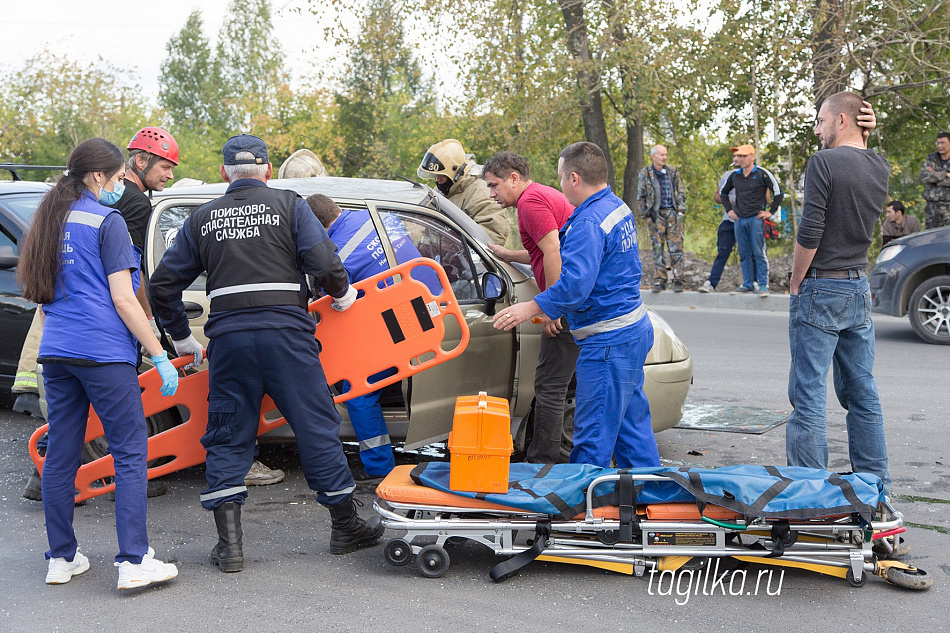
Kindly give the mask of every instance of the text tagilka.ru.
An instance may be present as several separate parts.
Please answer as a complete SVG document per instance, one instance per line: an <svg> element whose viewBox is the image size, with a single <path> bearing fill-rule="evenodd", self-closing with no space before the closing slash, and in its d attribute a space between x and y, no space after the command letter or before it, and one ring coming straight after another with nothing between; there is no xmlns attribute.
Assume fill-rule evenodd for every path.
<svg viewBox="0 0 950 633"><path fill-rule="evenodd" d="M648 587L648 595L676 596L675 603L681 606L686 604L692 596L704 595L755 596L761 595L774 596L780 595L784 577L784 569L761 569L753 579L746 569L732 571L727 570L720 572L720 559L716 558L714 562L711 560L706 568L699 569L659 570L653 569L649 570ZM779 572L777 579L772 575L775 570ZM773 588L773 579L778 581Z"/></svg>

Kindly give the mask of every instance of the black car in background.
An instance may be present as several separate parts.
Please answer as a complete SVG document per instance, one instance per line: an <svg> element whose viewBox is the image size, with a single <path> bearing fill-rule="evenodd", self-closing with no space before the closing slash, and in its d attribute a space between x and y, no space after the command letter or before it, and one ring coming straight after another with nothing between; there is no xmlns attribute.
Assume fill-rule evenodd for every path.
<svg viewBox="0 0 950 633"><path fill-rule="evenodd" d="M22 238L30 224L37 206L50 187L45 183L22 181L0 181L0 402L7 403L10 399L10 389L13 383L22 345L30 327L36 306L31 302L25 300L15 281L15 271L19 256Z"/></svg>
<svg viewBox="0 0 950 633"><path fill-rule="evenodd" d="M908 316L915 332L922 339L933 344L950 344L950 227L942 227L903 237L888 243L881 251L869 279L873 312L893 316Z"/></svg>

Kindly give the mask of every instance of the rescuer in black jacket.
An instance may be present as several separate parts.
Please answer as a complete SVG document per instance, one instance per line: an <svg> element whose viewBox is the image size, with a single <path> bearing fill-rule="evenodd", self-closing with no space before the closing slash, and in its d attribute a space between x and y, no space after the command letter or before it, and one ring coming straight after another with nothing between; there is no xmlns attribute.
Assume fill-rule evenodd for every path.
<svg viewBox="0 0 950 633"><path fill-rule="evenodd" d="M201 352L201 347L191 335L181 293L205 270L211 309L204 331L209 339L210 382L208 428L201 441L207 451L206 472L209 487L199 495L203 507L214 511L219 540L210 557L224 571L243 570L241 508L248 494L243 479L253 461L261 400L265 393L271 396L295 433L304 473L319 502L329 508L332 517L331 552L340 555L377 542L384 530L377 516L365 522L358 516L352 496L355 486L339 438L340 418L333 403L319 359L314 322L307 311L308 289L304 276L309 273L334 300L333 308L347 310L357 298L332 242L305 202L293 192L266 187L272 172L265 143L253 135L232 136L223 147L222 178L230 184L225 195L197 209L185 223L150 280L149 288L154 310L181 355Z"/></svg>

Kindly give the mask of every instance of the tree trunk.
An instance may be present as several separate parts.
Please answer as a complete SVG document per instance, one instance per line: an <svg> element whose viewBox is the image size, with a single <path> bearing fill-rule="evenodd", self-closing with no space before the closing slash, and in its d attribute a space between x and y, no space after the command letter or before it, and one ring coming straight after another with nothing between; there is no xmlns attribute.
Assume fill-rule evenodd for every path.
<svg viewBox="0 0 950 633"><path fill-rule="evenodd" d="M845 78L841 55L841 33L844 27L844 0L814 0L812 11L813 32L812 39L812 63L816 110L827 97L845 89Z"/></svg>
<svg viewBox="0 0 950 633"><path fill-rule="evenodd" d="M620 195L629 208L636 212L637 188L637 180L639 172L642 167L644 154L642 116L636 98L637 77L627 63L621 62L618 66L621 82L622 97L619 109L626 122L626 148L627 152L622 184L623 188ZM622 17L618 15L615 0L602 0L607 10L612 36L620 47L630 40Z"/></svg>
<svg viewBox="0 0 950 633"><path fill-rule="evenodd" d="M614 171L600 93L601 89L600 76L591 54L582 0L559 0L566 27L568 47L572 56L577 63L577 80L581 95L580 104L586 139L600 147L604 153L607 162L608 184L614 185Z"/></svg>
<svg viewBox="0 0 950 633"><path fill-rule="evenodd" d="M758 160L762 161L762 149L760 136L759 117L759 111L757 95L758 93L757 70L757 57L753 51L751 58L752 63L751 68L751 103L753 119L754 146L758 156Z"/></svg>
<svg viewBox="0 0 950 633"><path fill-rule="evenodd" d="M524 12L523 5L521 0L511 0L509 20L512 30L511 41L515 49L515 57L517 60L517 68L515 81L513 90L514 94L523 94L525 82L524 63L524 41L523 26ZM511 128L511 135L515 140L520 135L521 129L516 118Z"/></svg>
<svg viewBox="0 0 950 633"><path fill-rule="evenodd" d="M624 172L622 198L629 208L636 213L637 191L637 181L639 172L642 168L644 152L642 121L638 113L636 117L628 116L626 129L627 139L627 159Z"/></svg>

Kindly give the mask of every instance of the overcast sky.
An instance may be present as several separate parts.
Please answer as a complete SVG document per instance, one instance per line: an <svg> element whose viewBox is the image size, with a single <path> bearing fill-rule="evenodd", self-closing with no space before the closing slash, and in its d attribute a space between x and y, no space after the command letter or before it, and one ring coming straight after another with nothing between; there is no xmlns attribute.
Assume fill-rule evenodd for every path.
<svg viewBox="0 0 950 633"><path fill-rule="evenodd" d="M192 10L201 9L205 36L215 41L230 0L172 0L115 2L64 0L0 0L0 74L18 70L28 58L45 48L91 62L100 56L115 65L135 71L148 98L157 96L160 65L166 55L166 43L180 31ZM272 0L272 18L276 37L287 56L286 66L295 78L313 74L313 64L324 66L334 53L324 42L321 20L309 13L307 0Z"/></svg>

